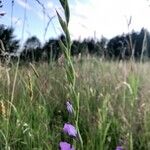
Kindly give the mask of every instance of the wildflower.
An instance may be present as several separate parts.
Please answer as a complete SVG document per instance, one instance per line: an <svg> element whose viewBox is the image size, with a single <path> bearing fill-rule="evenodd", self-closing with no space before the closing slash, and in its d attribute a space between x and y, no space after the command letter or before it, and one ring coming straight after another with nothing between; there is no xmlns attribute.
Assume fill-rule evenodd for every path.
<svg viewBox="0 0 150 150"><path fill-rule="evenodd" d="M73 146L70 144L66 142L60 142L59 145L60 150L75 150Z"/></svg>
<svg viewBox="0 0 150 150"><path fill-rule="evenodd" d="M117 145L116 150L123 150L123 147L122 146L118 146Z"/></svg>
<svg viewBox="0 0 150 150"><path fill-rule="evenodd" d="M66 102L67 110L68 112L72 114L73 112L73 108L72 104L68 101Z"/></svg>
<svg viewBox="0 0 150 150"><path fill-rule="evenodd" d="M65 123L63 130L65 133L72 137L76 137L77 136L77 132L74 126L68 123Z"/></svg>

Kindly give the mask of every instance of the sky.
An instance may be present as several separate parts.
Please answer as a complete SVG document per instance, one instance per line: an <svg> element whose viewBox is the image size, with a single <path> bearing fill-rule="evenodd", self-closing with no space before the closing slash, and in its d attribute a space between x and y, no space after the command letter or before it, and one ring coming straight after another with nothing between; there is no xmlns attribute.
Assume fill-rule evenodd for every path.
<svg viewBox="0 0 150 150"><path fill-rule="evenodd" d="M69 25L69 29L72 39L96 38L100 39L103 36L109 39L117 35L122 35L120 34L127 33L133 30L140 31L142 27L147 28L150 32L150 2L147 0L68 0L69 2L71 16ZM56 14L56 10L62 15L63 10L60 5L59 0L38 0L43 4L41 5L35 0L14 0L14 4L12 8L11 0L2 0L3 4L3 8L0 8L0 12L6 12L5 16L0 18L0 23L5 25L14 27L14 32L17 38L23 42L29 37L34 35L38 37L43 43L50 38L54 38L61 34L62 30L58 22ZM131 18L130 26L128 28L128 23ZM47 25L50 19L51 19L50 23L47 29Z"/></svg>

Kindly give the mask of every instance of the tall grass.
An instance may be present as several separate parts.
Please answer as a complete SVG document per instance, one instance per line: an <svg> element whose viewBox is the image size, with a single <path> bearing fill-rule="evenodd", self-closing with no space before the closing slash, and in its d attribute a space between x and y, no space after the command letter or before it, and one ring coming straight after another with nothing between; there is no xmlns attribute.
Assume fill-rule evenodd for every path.
<svg viewBox="0 0 150 150"><path fill-rule="evenodd" d="M127 62L118 63L112 62L102 62L95 58L85 59L83 57L82 62L74 62L77 77L75 90L80 91L80 108L79 127L83 142L83 149L88 150L108 150L113 150L118 145L122 145L126 149L133 150L131 149L145 150L150 149L150 119L149 108L150 104L149 99L150 94L149 89L150 82L149 77L149 63L142 64ZM9 70L5 70L8 68L1 68L0 81L0 111L1 115L0 128L0 149L12 149L16 150L25 149L50 149L48 150L58 149L58 143L62 136L61 132L62 127L62 123L66 120L67 116L64 110L64 104L66 100L68 91L68 87L65 76L65 72L63 68L54 63L50 65L45 64L35 65L34 66L39 76L36 75L35 72L31 66L23 67L18 68L13 97L13 101L11 103L11 94L14 88L14 81L16 74L16 66L13 67ZM77 141L77 149L81 149L80 145Z"/></svg>
<svg viewBox="0 0 150 150"><path fill-rule="evenodd" d="M72 44L69 31L68 28L70 18L70 14L69 5L67 0L59 0L64 11L65 20L63 20L59 13L56 10L58 18L58 19L63 31L65 35L65 40L64 42L60 40L59 44L64 56L65 60L64 68L66 77L67 85L69 86L67 86L69 98L71 98L71 102L72 100L75 107L74 112L75 115L74 120L74 121L78 135L80 142L80 146L83 150L83 141L80 133L79 124L80 106L80 92L75 89L76 87L76 72L74 67L72 58L71 57L71 46ZM74 140L75 145L76 145L76 141Z"/></svg>

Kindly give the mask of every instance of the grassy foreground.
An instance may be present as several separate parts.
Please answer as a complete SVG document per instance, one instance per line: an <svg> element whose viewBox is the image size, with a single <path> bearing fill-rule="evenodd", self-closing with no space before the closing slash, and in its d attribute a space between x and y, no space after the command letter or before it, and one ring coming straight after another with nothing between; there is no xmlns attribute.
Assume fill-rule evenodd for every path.
<svg viewBox="0 0 150 150"><path fill-rule="evenodd" d="M83 142L84 150L115 150L116 146L121 145L126 150L149 150L150 148L150 98L150 74L149 63L139 64L141 63L125 62L103 62L95 58L90 58L77 61L74 62L77 80L76 83L76 90L80 92L80 109L79 126ZM67 121L67 117L65 103L68 98L67 84L63 67L55 63L50 65L44 64L33 65L35 66L26 66L18 67L15 65L10 69L3 67L0 68L0 149L21 150L54 150L58 149L58 144L62 136L63 123ZM77 141L76 149L80 149L80 146Z"/></svg>

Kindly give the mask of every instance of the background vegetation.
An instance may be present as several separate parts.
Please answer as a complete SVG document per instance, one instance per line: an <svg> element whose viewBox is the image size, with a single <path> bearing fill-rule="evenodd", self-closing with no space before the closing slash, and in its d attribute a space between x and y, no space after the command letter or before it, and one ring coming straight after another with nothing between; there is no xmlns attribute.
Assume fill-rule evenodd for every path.
<svg viewBox="0 0 150 150"><path fill-rule="evenodd" d="M98 59L89 57L89 59L84 59L80 62L75 62L75 67L77 79L76 90L80 92L80 109L79 126L83 142L84 149L103 150L113 150L118 145L122 145L126 149L133 150L131 149L146 150L150 149L150 129L149 98L150 94L149 89L150 80L149 75L149 63L142 64L129 62L122 62L118 63L112 62L103 62ZM1 67L1 71L0 82L1 86L0 91L1 108L0 137L0 149L12 149L16 150L25 149L47 149L52 150L58 148L58 143L62 137L61 130L62 132L63 123L66 122L67 116L65 107L65 103L68 97L67 84L63 68L54 63L55 64L48 65L47 63L34 66L34 70L31 66L21 66L16 70L15 66L10 69ZM77 143L77 149L80 149L80 145ZM11 105L11 113L9 108Z"/></svg>
<svg viewBox="0 0 150 150"><path fill-rule="evenodd" d="M71 53L72 56L76 56L80 55L85 56L90 55L100 57L100 58L110 60L110 59L117 60L128 60L132 58L136 59L137 60L141 60L141 56L142 56L142 60L148 60L150 56L150 33L144 28L139 32L132 31L132 33L125 34L116 36L113 38L109 40L104 37L100 39L85 39L81 41L82 40L75 40L72 42ZM13 34L13 29L8 27L3 26L5 25L0 25L0 39L3 41L3 45L5 45L5 52L7 52L10 56L14 57L20 55L20 59L24 61L25 62L35 62L44 61L49 63L53 60L58 60L58 59L62 54L62 52L59 46L59 39L64 40L65 36L63 35L62 35L56 39L51 39L51 38L43 44L41 44L40 40L35 36L29 37L25 42L22 48L20 47L19 49L19 40L16 40L16 39Z"/></svg>

